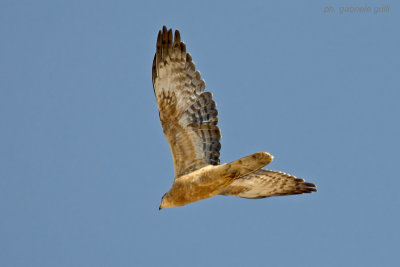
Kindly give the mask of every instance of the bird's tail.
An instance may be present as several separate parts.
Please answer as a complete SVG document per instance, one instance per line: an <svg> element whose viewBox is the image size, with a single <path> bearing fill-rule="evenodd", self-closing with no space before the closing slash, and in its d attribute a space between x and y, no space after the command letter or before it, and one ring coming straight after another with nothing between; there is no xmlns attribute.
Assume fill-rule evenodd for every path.
<svg viewBox="0 0 400 267"><path fill-rule="evenodd" d="M255 172L235 180L224 189L220 194L223 195L229 195L247 198L262 198L274 196L292 195L299 194L317 192L315 184L306 182L305 180L279 171L274 171L261 169Z"/></svg>

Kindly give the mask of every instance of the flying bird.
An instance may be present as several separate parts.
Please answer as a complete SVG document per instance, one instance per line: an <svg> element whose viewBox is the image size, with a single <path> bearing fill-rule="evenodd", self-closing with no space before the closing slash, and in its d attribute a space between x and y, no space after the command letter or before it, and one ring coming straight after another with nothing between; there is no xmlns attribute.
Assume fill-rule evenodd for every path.
<svg viewBox="0 0 400 267"><path fill-rule="evenodd" d="M261 168L273 161L273 156L265 152L259 152L225 164L220 164L221 134L218 124L218 112L211 92L205 92L205 83L195 65L190 54L186 52L186 45L181 40L180 34L177 29L174 34L164 26L159 32L156 45L156 50L152 67L152 75L153 87L159 111L159 116L164 134L169 144L173 160L175 177L171 188L162 198L159 209L181 206L217 195L228 195L253 199L296 194L309 193L316 191L316 186L301 179L279 171L266 170Z"/></svg>

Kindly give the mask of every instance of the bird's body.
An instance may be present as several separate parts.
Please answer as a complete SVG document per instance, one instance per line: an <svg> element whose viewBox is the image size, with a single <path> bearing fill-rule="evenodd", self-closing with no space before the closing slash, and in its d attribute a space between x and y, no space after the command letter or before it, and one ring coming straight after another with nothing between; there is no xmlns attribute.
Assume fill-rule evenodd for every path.
<svg viewBox="0 0 400 267"><path fill-rule="evenodd" d="M165 25L158 35L156 52L153 63L153 86L158 105L161 124L172 153L175 175L174 183L169 191L163 196L160 208L180 206L217 195L231 195L248 198L261 198L282 195L308 193L316 191L315 185L281 172L266 170L260 169L271 162L273 158L270 154L263 152L256 153L227 164L220 165L220 130L217 125L218 121L218 112L210 92L204 92L205 84L195 66L189 53L186 53L186 46L180 39L179 31L175 31L175 37L172 39L172 30L167 30Z"/></svg>
<svg viewBox="0 0 400 267"><path fill-rule="evenodd" d="M259 152L226 164L218 165L209 165L182 176L176 178L171 189L166 194L163 199L164 204L163 207L172 207L185 205L197 201L215 196L222 193L236 180L252 173L260 169L272 161L272 156L264 152Z"/></svg>

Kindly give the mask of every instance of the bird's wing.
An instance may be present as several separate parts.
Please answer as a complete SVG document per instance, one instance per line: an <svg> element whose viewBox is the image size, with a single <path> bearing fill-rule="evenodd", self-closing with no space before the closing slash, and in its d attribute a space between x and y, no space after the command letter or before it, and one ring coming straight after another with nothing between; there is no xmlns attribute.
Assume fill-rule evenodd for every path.
<svg viewBox="0 0 400 267"><path fill-rule="evenodd" d="M225 190L219 194L224 195L231 195L246 198L262 198L274 196L292 195L296 194L309 193L316 191L315 185L311 183L307 183L303 180L282 172L261 169L253 173L240 178L231 183Z"/></svg>
<svg viewBox="0 0 400 267"><path fill-rule="evenodd" d="M219 141L221 137L220 130L217 125L218 120L217 116L218 114L215 103L210 92L204 92L206 83L202 80L199 72L195 70L195 65L189 53L186 53L186 47L184 43L180 41L180 36L179 31L175 31L174 39L172 36L172 29L168 30L164 26L162 31L159 31L156 48L156 52L153 63L152 72L153 86L158 106L160 119L163 131L171 149L176 177L186 174L210 164L217 165L220 163L220 150L221 146Z"/></svg>

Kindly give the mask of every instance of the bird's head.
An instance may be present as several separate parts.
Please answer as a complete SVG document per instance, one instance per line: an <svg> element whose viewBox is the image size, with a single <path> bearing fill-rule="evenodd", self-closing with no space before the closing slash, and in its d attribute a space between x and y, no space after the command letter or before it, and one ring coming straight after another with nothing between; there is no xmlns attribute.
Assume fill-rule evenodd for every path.
<svg viewBox="0 0 400 267"><path fill-rule="evenodd" d="M161 203L159 207L159 211L160 210L164 208L172 207L173 206L171 202L169 200L168 194L166 193L162 196L161 201Z"/></svg>

